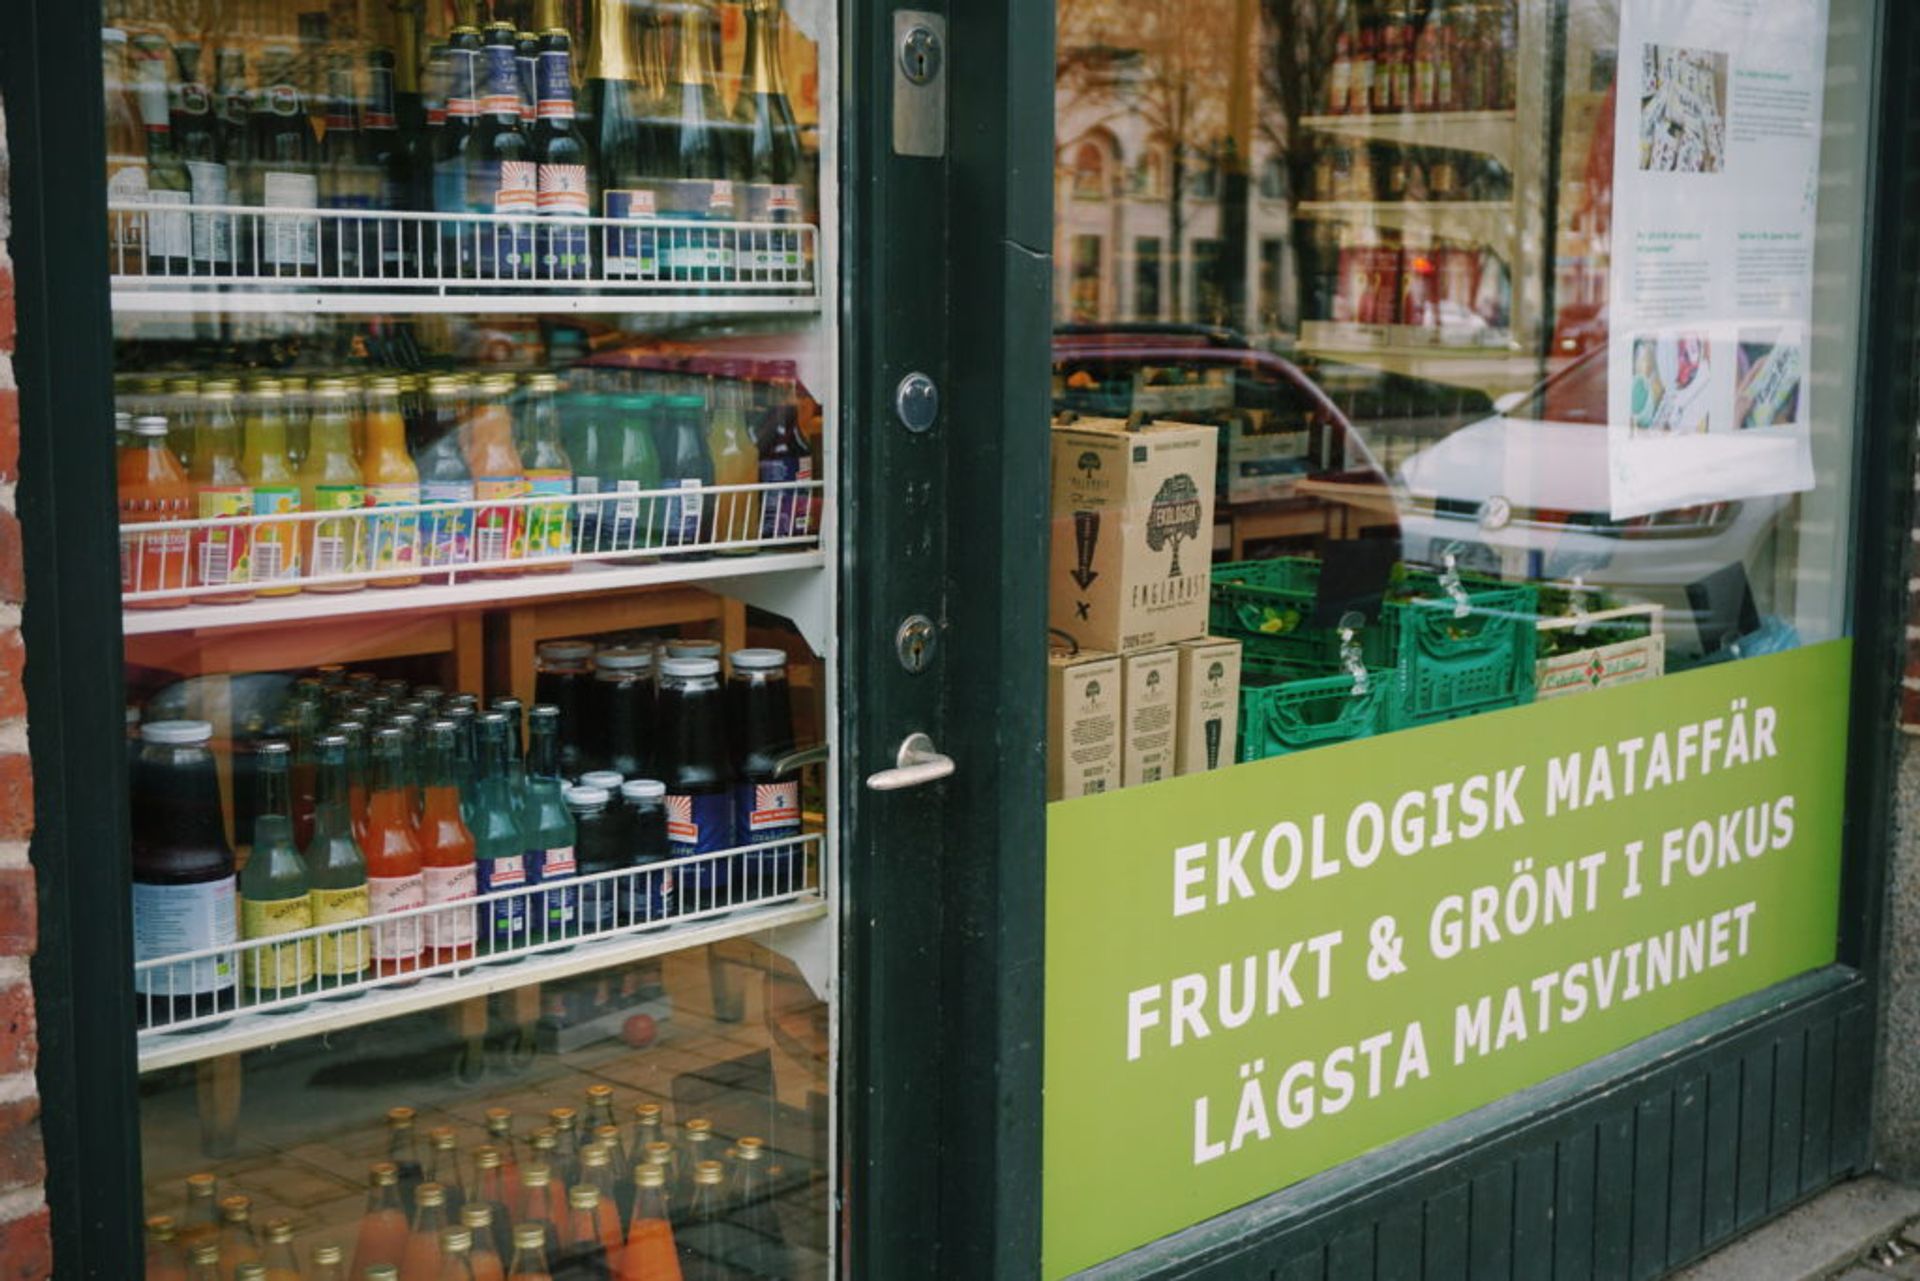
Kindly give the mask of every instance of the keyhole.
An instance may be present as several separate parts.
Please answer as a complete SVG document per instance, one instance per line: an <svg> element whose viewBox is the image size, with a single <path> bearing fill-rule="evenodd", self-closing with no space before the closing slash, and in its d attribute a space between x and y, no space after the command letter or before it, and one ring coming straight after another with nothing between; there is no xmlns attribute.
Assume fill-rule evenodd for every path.
<svg viewBox="0 0 1920 1281"><path fill-rule="evenodd" d="M907 33L901 45L900 58L903 71L909 81L916 85L925 85L938 74L941 56L941 47L938 35L930 28L917 25Z"/></svg>
<svg viewBox="0 0 1920 1281"><path fill-rule="evenodd" d="M896 633L896 652L903 669L914 674L924 671L930 662L934 641L934 625L929 617L916 614L902 621Z"/></svg>

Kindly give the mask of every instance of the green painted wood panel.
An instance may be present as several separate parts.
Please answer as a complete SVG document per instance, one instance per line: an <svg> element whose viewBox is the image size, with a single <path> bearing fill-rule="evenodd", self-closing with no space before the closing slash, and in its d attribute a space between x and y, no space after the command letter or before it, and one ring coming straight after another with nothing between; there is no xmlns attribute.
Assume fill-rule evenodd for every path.
<svg viewBox="0 0 1920 1281"><path fill-rule="evenodd" d="M1865 1169L1869 1129L1868 1112L1871 1096L1871 1083L1875 1038L1870 1006L1851 1006L1840 1014L1836 1031L1835 1082L1835 1111L1833 1127L1831 1170L1836 1173Z"/></svg>
<svg viewBox="0 0 1920 1281"><path fill-rule="evenodd" d="M1804 1194L1820 1186L1828 1177L1831 1165L1835 1037L1834 1024L1824 1021L1809 1028L1807 1035L1807 1065L1800 1167L1800 1191Z"/></svg>
<svg viewBox="0 0 1920 1281"><path fill-rule="evenodd" d="M1776 1047L1772 1131L1769 1158L1769 1200L1771 1208L1778 1208L1797 1200L1800 1188L1799 1171L1806 1076L1804 1033L1797 1031L1781 1038Z"/></svg>
<svg viewBox="0 0 1920 1281"><path fill-rule="evenodd" d="M1667 1222L1667 1252L1670 1263L1682 1262L1698 1251L1701 1239L1706 1148L1707 1079L1703 1074L1684 1078L1674 1090L1673 1116Z"/></svg>
<svg viewBox="0 0 1920 1281"><path fill-rule="evenodd" d="M1515 1166L1513 1229L1513 1275L1518 1278L1551 1277L1554 1265L1556 1154L1551 1145L1538 1145L1521 1152Z"/></svg>
<svg viewBox="0 0 1920 1281"><path fill-rule="evenodd" d="M1316 1249L1306 1253L1295 1255L1272 1271L1273 1281L1326 1281L1325 1256L1322 1250Z"/></svg>
<svg viewBox="0 0 1920 1281"><path fill-rule="evenodd" d="M1554 1276L1557 1281L1589 1281L1593 1274L1594 1193L1596 1138L1591 1125L1587 1123L1562 1140L1557 1146L1556 1221Z"/></svg>
<svg viewBox="0 0 1920 1281"><path fill-rule="evenodd" d="M1606 1115L1596 1126L1597 1147L1595 1173L1594 1247L1593 1274L1595 1281L1623 1281L1628 1275L1632 1221L1634 1163L1634 1111L1630 1107Z"/></svg>
<svg viewBox="0 0 1920 1281"><path fill-rule="evenodd" d="M1775 1046L1771 1039L1743 1056L1740 1101L1739 1147L1737 1165L1736 1226L1745 1228L1759 1221L1768 1209L1768 1181Z"/></svg>
<svg viewBox="0 0 1920 1281"><path fill-rule="evenodd" d="M1734 1230L1737 1202L1741 1065L1738 1060L1718 1064L1709 1075L1707 1107L1705 1175L1703 1181L1703 1243L1723 1238Z"/></svg>
<svg viewBox="0 0 1920 1281"><path fill-rule="evenodd" d="M1423 1206L1419 1201L1394 1207L1380 1219L1376 1241L1377 1247L1375 1281L1422 1281L1424 1270L1423 1230L1424 1225Z"/></svg>
<svg viewBox="0 0 1920 1281"><path fill-rule="evenodd" d="M1470 1208L1469 1186L1460 1182L1427 1201L1424 1227L1425 1281L1464 1281L1468 1276L1468 1231Z"/></svg>
<svg viewBox="0 0 1920 1281"><path fill-rule="evenodd" d="M1336 1280L1345 1277L1375 1277L1375 1233L1371 1224L1342 1234L1329 1243L1326 1256L1328 1277Z"/></svg>
<svg viewBox="0 0 1920 1281"><path fill-rule="evenodd" d="M1477 1281L1505 1281L1512 1276L1513 1203L1515 1170L1511 1162L1502 1162L1475 1177L1471 1184L1469 1230L1469 1274Z"/></svg>
<svg viewBox="0 0 1920 1281"><path fill-rule="evenodd" d="M1672 1095L1663 1092L1642 1100L1636 1108L1633 1187L1631 1191L1633 1207L1629 1275L1639 1281L1657 1277L1666 1269L1673 1111Z"/></svg>

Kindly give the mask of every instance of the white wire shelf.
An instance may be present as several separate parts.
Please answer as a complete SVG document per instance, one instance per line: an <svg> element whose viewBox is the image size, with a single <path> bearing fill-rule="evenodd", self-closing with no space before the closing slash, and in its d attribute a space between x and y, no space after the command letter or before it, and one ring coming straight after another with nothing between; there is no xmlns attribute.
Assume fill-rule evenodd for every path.
<svg viewBox="0 0 1920 1281"><path fill-rule="evenodd" d="M152 1071L374 1022L814 919L828 913L821 864L825 837L815 833L462 899L454 906L439 904L140 961L134 965L136 1011L146 1024L135 1038L139 1069ZM365 962L365 970L343 979L325 961L340 954ZM513 941L480 951L475 942L506 920ZM421 956L421 963L383 974L376 955ZM552 895L571 893L570 924L549 907ZM298 992L280 996L278 986L293 977L305 978ZM660 912L662 886L670 888L667 913ZM587 922L610 920L611 928L587 928ZM449 959L431 960L442 944Z"/></svg>
<svg viewBox="0 0 1920 1281"><path fill-rule="evenodd" d="M797 221L754 222L680 217L630 218L443 214L299 208L113 202L109 204L113 306L127 313L292 312L619 313L765 313L818 311L818 227Z"/></svg>
<svg viewBox="0 0 1920 1281"><path fill-rule="evenodd" d="M1403 145L1456 149L1490 155L1511 168L1514 160L1517 112L1513 109L1406 113L1356 113L1302 117L1301 127L1346 137Z"/></svg>
<svg viewBox="0 0 1920 1281"><path fill-rule="evenodd" d="M809 481L504 498L127 523L121 526L123 629L130 635L461 605L576 593L582 590L723 579L819 567L824 481Z"/></svg>

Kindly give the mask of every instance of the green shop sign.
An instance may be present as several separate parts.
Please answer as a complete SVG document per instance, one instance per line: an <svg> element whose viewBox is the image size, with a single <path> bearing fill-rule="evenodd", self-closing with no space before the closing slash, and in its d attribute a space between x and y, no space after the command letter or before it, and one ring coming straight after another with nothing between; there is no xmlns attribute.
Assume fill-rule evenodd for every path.
<svg viewBox="0 0 1920 1281"><path fill-rule="evenodd" d="M1482 1105L1835 957L1850 645L1844 641L1051 806L1047 869L1044 1274L1056 1278L1290 1185L1362 1153Z"/></svg>

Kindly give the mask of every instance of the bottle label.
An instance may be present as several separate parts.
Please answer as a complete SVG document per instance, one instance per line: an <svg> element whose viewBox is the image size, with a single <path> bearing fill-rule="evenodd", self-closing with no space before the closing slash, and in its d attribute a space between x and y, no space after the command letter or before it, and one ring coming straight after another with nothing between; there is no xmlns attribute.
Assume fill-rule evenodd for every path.
<svg viewBox="0 0 1920 1281"><path fill-rule="evenodd" d="M481 109L489 114L519 114L521 97L518 61L515 49L511 46L489 45L485 51L487 76L485 96Z"/></svg>
<svg viewBox="0 0 1920 1281"><path fill-rule="evenodd" d="M244 953L243 973L246 990L258 999L278 995L278 989L296 989L309 982L313 973L313 945L310 939L249 950ZM242 898L240 905L242 933L249 940L305 929L313 925L309 896L302 895L296 898L260 901Z"/></svg>
<svg viewBox="0 0 1920 1281"><path fill-rule="evenodd" d="M201 83L186 81L177 85L179 110L183 115L204 116L210 112L212 105L212 95L209 87Z"/></svg>
<svg viewBox="0 0 1920 1281"><path fill-rule="evenodd" d="M616 277L646 277L654 274L658 264L658 233L652 230L611 229L607 232L606 267L609 274ZM647 222L657 218L658 207L655 192L650 189L613 190L603 193L604 215L610 219Z"/></svg>
<svg viewBox="0 0 1920 1281"><path fill-rule="evenodd" d="M132 885L135 962L151 960L212 947L231 947L238 939L236 878L230 876L216 881L185 885L159 885L136 882ZM135 992L159 997L192 996L232 989L235 979L233 956L230 951L215 957L135 972Z"/></svg>
<svg viewBox="0 0 1920 1281"><path fill-rule="evenodd" d="M419 516L415 514L372 517L369 522L370 535L369 566L375 570L411 569L415 565L419 531ZM421 488L418 484L388 483L368 486L366 492L367 505L373 508L420 505Z"/></svg>
<svg viewBox="0 0 1920 1281"><path fill-rule="evenodd" d="M232 258L230 219L226 215L195 214L191 221L191 254L196 265L229 264ZM229 202L228 169L225 164L208 161L186 161L194 205L221 205Z"/></svg>
<svg viewBox="0 0 1920 1281"><path fill-rule="evenodd" d="M793 537L809 533L810 495L803 491L788 489L768 492L762 510L761 537L765 539ZM761 459L758 470L759 479L762 484L794 485L811 479L811 461L809 456L796 454Z"/></svg>
<svg viewBox="0 0 1920 1281"><path fill-rule="evenodd" d="M474 898L477 891L478 878L475 864L464 864L456 867L430 866L423 867L425 897L428 904L453 903ZM468 948L475 943L476 929L473 910L467 908L427 917L427 943L429 947L444 950Z"/></svg>
<svg viewBox="0 0 1920 1281"><path fill-rule="evenodd" d="M669 497L666 506L666 545L693 545L700 543L704 496L701 492L702 484L698 478L685 478L676 483L682 493Z"/></svg>
<svg viewBox="0 0 1920 1281"><path fill-rule="evenodd" d="M668 794L665 799L670 850L675 858L711 853L732 847L732 797L728 790L701 794ZM720 895L732 882L730 858L707 858L678 869L678 880L683 909L696 911L716 906Z"/></svg>
<svg viewBox="0 0 1920 1281"><path fill-rule="evenodd" d="M250 538L247 526L229 528L205 528L196 533L195 561L199 582L209 587L248 582L250 575ZM203 519L247 516L252 511L252 490L246 487L204 487L198 491L198 517Z"/></svg>
<svg viewBox="0 0 1920 1281"><path fill-rule="evenodd" d="M300 113L302 106L299 92L293 85L282 83L270 86L265 92L267 104L272 112L283 117L291 117Z"/></svg>
<svg viewBox="0 0 1920 1281"><path fill-rule="evenodd" d="M382 924L377 922L372 927L372 953L375 961L406 961L418 958L424 946L426 925L424 917L411 917L401 921ZM416 875L400 877L368 877L367 887L371 915L376 918L426 905L424 877Z"/></svg>
<svg viewBox="0 0 1920 1281"><path fill-rule="evenodd" d="M579 913L579 886L559 883L572 880L578 874L574 846L562 846L527 852L529 863L537 867L536 880L540 885L555 884L556 888L545 891L540 895L545 921L545 934L537 936L536 941L568 936L576 932Z"/></svg>
<svg viewBox="0 0 1920 1281"><path fill-rule="evenodd" d="M148 192L148 203L158 206L181 206L182 212L156 212L148 215L146 235L149 258L189 258L192 246L191 217L184 209L191 204L191 192L153 189Z"/></svg>
<svg viewBox="0 0 1920 1281"><path fill-rule="evenodd" d="M537 170L537 206L540 213L552 216L589 216L587 169L583 164L541 164Z"/></svg>
<svg viewBox="0 0 1920 1281"><path fill-rule="evenodd" d="M364 120L364 127L369 130L390 130L398 127L394 109L393 69L375 65L369 69L370 79L370 97Z"/></svg>
<svg viewBox="0 0 1920 1281"><path fill-rule="evenodd" d="M447 54L448 93L444 111L448 118L471 119L478 116L480 107L476 82L476 53L469 49L448 49Z"/></svg>
<svg viewBox="0 0 1920 1281"><path fill-rule="evenodd" d="M486 943L494 952L524 946L527 939L527 895L517 895L509 899L484 904L481 912ZM482 896L501 891L524 889L529 883L526 857L514 854L476 861L477 889Z"/></svg>
<svg viewBox="0 0 1920 1281"><path fill-rule="evenodd" d="M740 896L744 899L765 898L802 889L799 867L801 848L794 844L771 844L801 834L798 779L788 779L769 782L742 782L735 785L734 823L737 841L758 847L743 851L738 871Z"/></svg>
<svg viewBox="0 0 1920 1281"><path fill-rule="evenodd" d="M363 537L363 521L357 517L313 522L312 562L307 571L314 576L362 572L366 569L366 549ZM358 485L320 485L315 487L315 509L324 511L361 509L365 504L365 489Z"/></svg>
<svg viewBox="0 0 1920 1281"><path fill-rule="evenodd" d="M536 70L538 117L542 119L574 119L576 107L573 102L569 55L563 51L551 50L541 52L538 57Z"/></svg>
<svg viewBox="0 0 1920 1281"><path fill-rule="evenodd" d="M368 931L363 928L352 928L321 935L317 940L317 965L321 976L330 979L355 979L366 969L368 962ZM363 884L343 889L313 889L309 894L313 924L317 926L338 925L370 916L370 898L368 886Z"/></svg>
<svg viewBox="0 0 1920 1281"><path fill-rule="evenodd" d="M538 168L533 161L517 160L500 162L492 210L495 214L531 214L538 211Z"/></svg>
<svg viewBox="0 0 1920 1281"><path fill-rule="evenodd" d="M473 524L473 509L463 508L445 513L427 512L420 517L421 564L425 567L447 567L468 564ZM474 500L474 488L470 482L446 481L430 481L422 484L422 504L456 503Z"/></svg>
<svg viewBox="0 0 1920 1281"><path fill-rule="evenodd" d="M558 557L570 554L572 547L570 519L571 504L557 503L552 505L531 506L524 509L526 554L533 557ZM528 492L536 496L569 496L573 491L573 479L567 471L538 469L527 473Z"/></svg>
<svg viewBox="0 0 1920 1281"><path fill-rule="evenodd" d="M501 506L476 508L474 524L473 549L475 562L487 562L522 558L526 551L522 508ZM529 489L526 477L481 477L474 480L474 496L477 501L519 498L527 495Z"/></svg>
<svg viewBox="0 0 1920 1281"><path fill-rule="evenodd" d="M269 216L262 219L261 255L263 264L270 268L309 267L318 263L318 219ZM311 209L317 204L317 180L313 174L269 170L263 177L263 205L268 207Z"/></svg>
<svg viewBox="0 0 1920 1281"><path fill-rule="evenodd" d="M252 581L265 584L298 579L301 572L301 558L298 540L299 528L297 523L255 525L251 557ZM300 490L290 487L255 487L252 491L253 512L260 516L283 515L298 511L300 504Z"/></svg>

